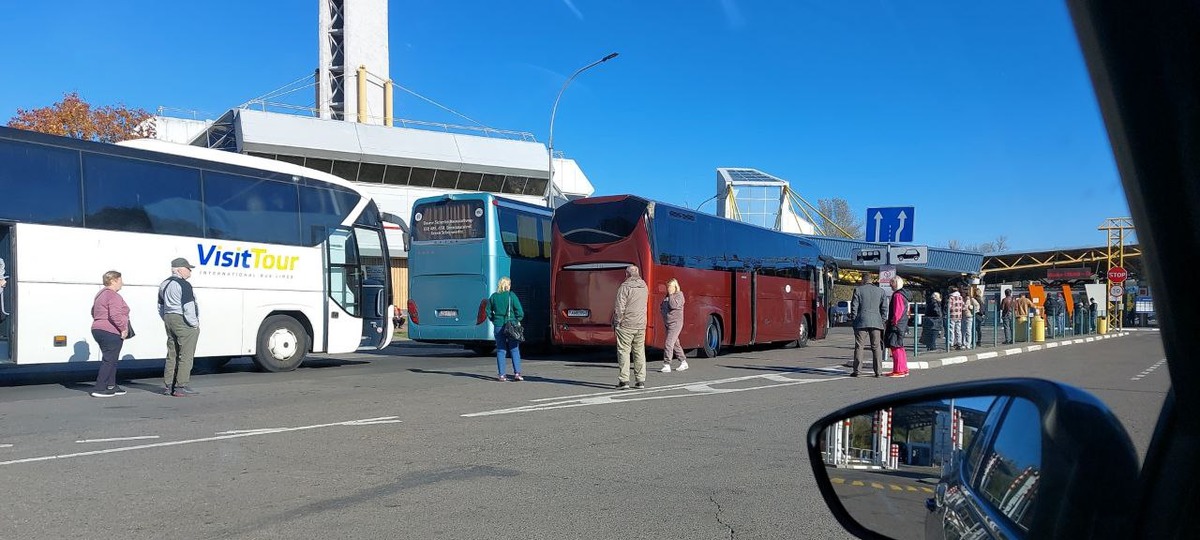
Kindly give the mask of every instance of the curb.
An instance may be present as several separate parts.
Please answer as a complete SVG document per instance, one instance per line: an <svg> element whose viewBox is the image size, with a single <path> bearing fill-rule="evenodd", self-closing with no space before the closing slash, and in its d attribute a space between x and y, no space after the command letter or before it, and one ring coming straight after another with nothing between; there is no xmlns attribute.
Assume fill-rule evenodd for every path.
<svg viewBox="0 0 1200 540"><path fill-rule="evenodd" d="M1080 338L1068 339L1018 347L982 352L974 354L949 357L931 361L908 361L909 370L918 369L933 369L951 365L1010 356L1029 352L1033 352L1080 344L1090 343L1130 335L1128 331L1123 332ZM892 368L892 362L884 361L883 368Z"/></svg>

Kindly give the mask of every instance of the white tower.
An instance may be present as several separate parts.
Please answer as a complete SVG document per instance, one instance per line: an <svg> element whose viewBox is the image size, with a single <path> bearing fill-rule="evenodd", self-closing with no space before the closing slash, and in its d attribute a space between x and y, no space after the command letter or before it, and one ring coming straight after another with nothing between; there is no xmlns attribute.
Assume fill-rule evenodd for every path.
<svg viewBox="0 0 1200 540"><path fill-rule="evenodd" d="M390 81L388 34L388 0L319 0L319 67L317 75L317 107L321 118L353 121L360 118L359 103L365 104L365 123L385 124L385 112L390 113L390 103L385 108L384 81ZM360 84L359 77L360 67L364 67L369 76ZM359 100L359 88L366 88L365 100Z"/></svg>

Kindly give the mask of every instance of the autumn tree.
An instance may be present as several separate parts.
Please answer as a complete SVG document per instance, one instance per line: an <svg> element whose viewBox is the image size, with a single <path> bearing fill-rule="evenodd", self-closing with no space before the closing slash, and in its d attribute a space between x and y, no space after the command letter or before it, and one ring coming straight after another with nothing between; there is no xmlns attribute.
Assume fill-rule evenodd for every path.
<svg viewBox="0 0 1200 540"><path fill-rule="evenodd" d="M86 140L111 143L132 139L155 136L155 128L152 115L143 109L126 107L122 104L95 107L84 100L75 92L65 93L61 101L50 106L27 110L18 108L16 115L6 124L10 127Z"/></svg>
<svg viewBox="0 0 1200 540"><path fill-rule="evenodd" d="M842 229L848 234L850 238L858 239L863 236L863 221L853 214L848 202L844 198L818 199L818 209L821 215L816 217L821 221L816 224L826 236L842 236Z"/></svg>

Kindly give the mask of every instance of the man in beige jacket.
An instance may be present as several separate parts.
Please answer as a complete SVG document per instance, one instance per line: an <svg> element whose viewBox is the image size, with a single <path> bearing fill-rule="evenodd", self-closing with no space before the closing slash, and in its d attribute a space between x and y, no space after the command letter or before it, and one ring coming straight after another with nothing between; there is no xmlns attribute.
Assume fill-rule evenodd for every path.
<svg viewBox="0 0 1200 540"><path fill-rule="evenodd" d="M631 265L626 268L626 279L618 289L614 309L613 323L617 341L619 373L617 389L628 389L630 380L630 356L632 351L635 383L634 388L645 388L646 370L645 338L647 322L648 288L641 278L638 266Z"/></svg>

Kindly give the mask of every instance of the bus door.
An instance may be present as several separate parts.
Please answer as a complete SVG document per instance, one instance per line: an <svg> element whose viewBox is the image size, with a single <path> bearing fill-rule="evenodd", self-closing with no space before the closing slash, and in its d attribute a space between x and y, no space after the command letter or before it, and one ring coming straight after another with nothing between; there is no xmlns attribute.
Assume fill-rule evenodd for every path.
<svg viewBox="0 0 1200 540"><path fill-rule="evenodd" d="M730 345L743 345L752 343L755 324L755 303L753 295L753 273L742 270L734 270L729 273L731 278L730 319Z"/></svg>
<svg viewBox="0 0 1200 540"><path fill-rule="evenodd" d="M355 238L357 242L361 268L362 328L360 348L379 349L390 343L394 329L392 318L392 310L389 262L384 231L360 227L355 227Z"/></svg>
<svg viewBox="0 0 1200 540"><path fill-rule="evenodd" d="M12 300L15 296L15 283L13 279L15 264L12 256L13 250L13 226L9 224L0 224L0 278L7 281L6 285L0 288L0 363L10 363L14 361L13 353L14 349L12 337L15 319L15 311Z"/></svg>
<svg viewBox="0 0 1200 540"><path fill-rule="evenodd" d="M389 276L387 271L386 248L380 231L358 227L352 229L338 226L329 234L326 246L326 271L327 301L332 301L340 310L331 305L325 310L325 351L332 347L342 349L358 347L380 348L390 342L392 325L389 312Z"/></svg>

